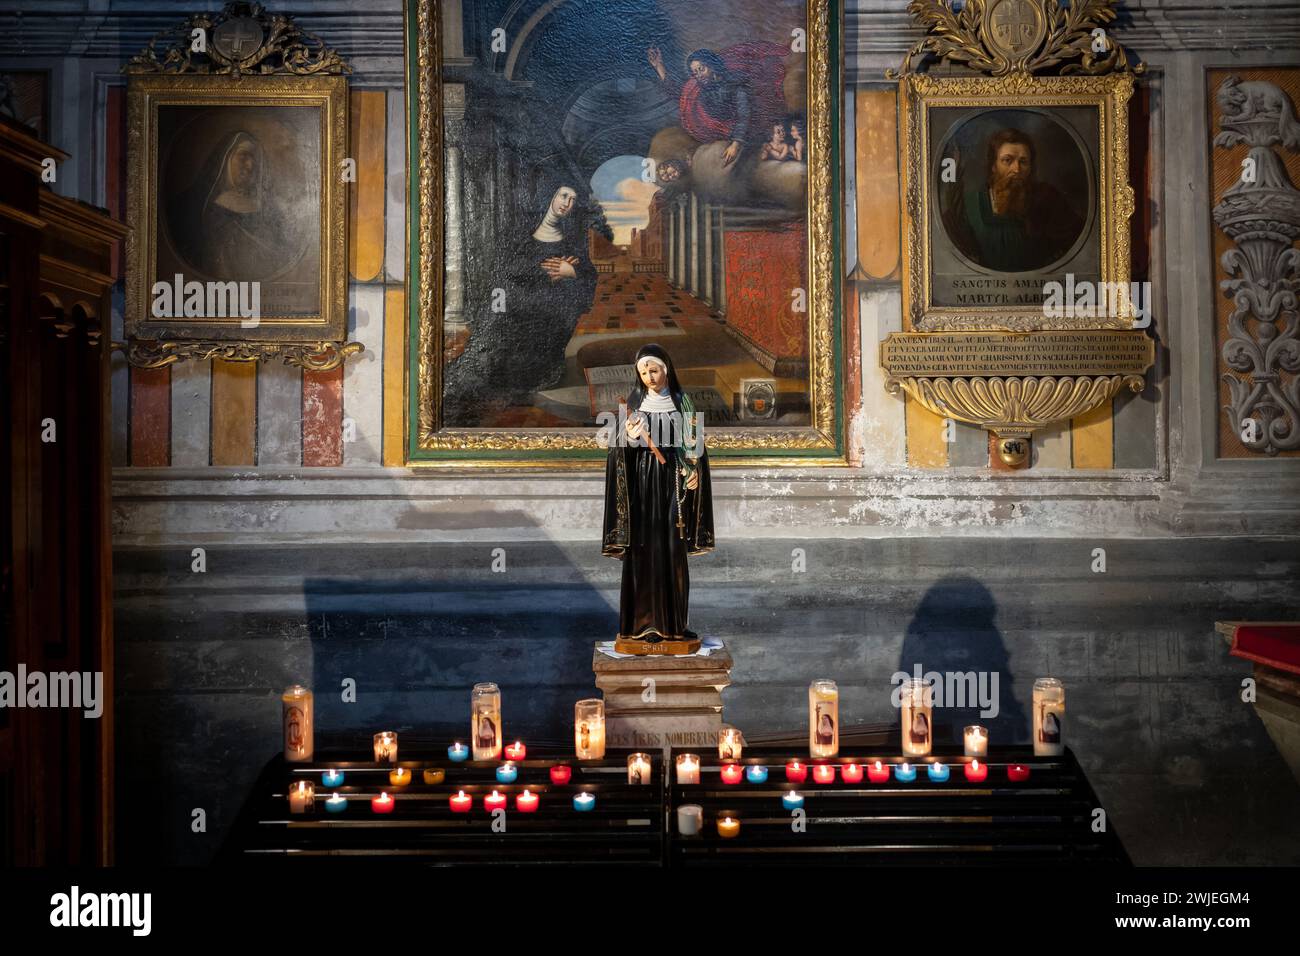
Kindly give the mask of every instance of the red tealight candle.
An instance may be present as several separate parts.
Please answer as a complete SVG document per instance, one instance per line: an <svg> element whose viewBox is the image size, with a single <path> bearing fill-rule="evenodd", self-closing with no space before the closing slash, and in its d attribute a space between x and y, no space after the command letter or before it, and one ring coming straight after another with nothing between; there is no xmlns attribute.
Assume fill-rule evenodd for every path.
<svg viewBox="0 0 1300 956"><path fill-rule="evenodd" d="M394 799L385 792L381 792L381 794L371 799L371 808L374 813L383 814L392 813L395 803Z"/></svg>
<svg viewBox="0 0 1300 956"><path fill-rule="evenodd" d="M890 776L890 768L879 760L867 766L867 775L870 782L875 783L888 783Z"/></svg>
<svg viewBox="0 0 1300 956"><path fill-rule="evenodd" d="M453 812L462 813L468 813L472 806L472 797L466 794L463 790L449 797L450 808Z"/></svg>
<svg viewBox="0 0 1300 956"><path fill-rule="evenodd" d="M836 777L836 769L834 764L819 764L813 766L812 771L814 781L819 784L829 784L834 782Z"/></svg>
<svg viewBox="0 0 1300 956"><path fill-rule="evenodd" d="M841 777L845 783L856 784L861 783L864 777L864 770L862 766L855 763L851 763L841 766Z"/></svg>
<svg viewBox="0 0 1300 956"><path fill-rule="evenodd" d="M988 773L988 769L986 764L982 764L976 759L972 759L972 761L965 766L965 774L966 778L969 782L980 783L986 780Z"/></svg>
<svg viewBox="0 0 1300 956"><path fill-rule="evenodd" d="M494 789L491 794L484 798L484 805L486 810L490 813L498 809L505 809L507 802L507 797Z"/></svg>
<svg viewBox="0 0 1300 956"><path fill-rule="evenodd" d="M726 784L737 784L741 782L744 776L742 767L737 764L724 764L721 769L721 779Z"/></svg>
<svg viewBox="0 0 1300 956"><path fill-rule="evenodd" d="M1022 782L1028 779L1030 775L1030 767L1023 765L1009 765L1007 769L1007 775L1009 780L1015 782Z"/></svg>
<svg viewBox="0 0 1300 956"><path fill-rule="evenodd" d="M524 759L526 754L526 746L521 742L517 740L514 744L508 745L504 748L505 758L510 761L520 761Z"/></svg>
<svg viewBox="0 0 1300 956"><path fill-rule="evenodd" d="M558 765L550 767L550 779L553 784L561 785L570 783L572 772L572 768L567 765Z"/></svg>
<svg viewBox="0 0 1300 956"><path fill-rule="evenodd" d="M540 796L526 789L516 797L516 809L521 812L528 813L534 812L538 809Z"/></svg>
<svg viewBox="0 0 1300 956"><path fill-rule="evenodd" d="M808 773L807 766L796 760L787 762L785 770L788 781L796 783L804 783L807 779Z"/></svg>

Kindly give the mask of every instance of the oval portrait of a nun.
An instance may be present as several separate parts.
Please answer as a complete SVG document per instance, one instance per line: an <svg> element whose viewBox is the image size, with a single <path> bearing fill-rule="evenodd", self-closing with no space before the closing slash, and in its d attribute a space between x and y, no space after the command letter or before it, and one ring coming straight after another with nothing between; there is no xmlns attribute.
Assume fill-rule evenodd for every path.
<svg viewBox="0 0 1300 956"><path fill-rule="evenodd" d="M311 114L306 124L280 110L236 107L180 108L174 124L160 123L160 133L171 125L171 135L164 137L159 167L159 272L163 275L169 258L188 277L228 281L265 281L296 279L315 284L320 254L320 179L319 134L314 110L298 110L299 114Z"/></svg>

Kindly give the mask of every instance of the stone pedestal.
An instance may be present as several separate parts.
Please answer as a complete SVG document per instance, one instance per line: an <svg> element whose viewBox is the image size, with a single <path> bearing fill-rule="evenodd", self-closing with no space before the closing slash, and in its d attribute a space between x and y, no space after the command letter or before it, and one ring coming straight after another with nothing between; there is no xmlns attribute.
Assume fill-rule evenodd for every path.
<svg viewBox="0 0 1300 956"><path fill-rule="evenodd" d="M710 655L615 657L603 652L597 643L593 657L594 680L605 700L607 745L613 748L632 747L648 750L664 750L671 746L696 748L706 752L716 747L718 731L722 723L722 689L730 684L731 656L725 648L715 648Z"/></svg>

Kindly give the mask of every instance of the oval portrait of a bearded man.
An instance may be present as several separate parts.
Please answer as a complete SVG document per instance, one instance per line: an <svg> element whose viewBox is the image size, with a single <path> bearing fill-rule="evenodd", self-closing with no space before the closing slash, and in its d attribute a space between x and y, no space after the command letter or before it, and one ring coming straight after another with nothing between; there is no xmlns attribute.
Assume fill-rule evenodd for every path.
<svg viewBox="0 0 1300 956"><path fill-rule="evenodd" d="M1017 273L1042 271L1073 256L1086 236L1094 193L1091 166L1084 148L1072 132L1049 115L1032 109L980 110L955 122L937 150L933 186L944 231L957 254L982 272Z"/></svg>

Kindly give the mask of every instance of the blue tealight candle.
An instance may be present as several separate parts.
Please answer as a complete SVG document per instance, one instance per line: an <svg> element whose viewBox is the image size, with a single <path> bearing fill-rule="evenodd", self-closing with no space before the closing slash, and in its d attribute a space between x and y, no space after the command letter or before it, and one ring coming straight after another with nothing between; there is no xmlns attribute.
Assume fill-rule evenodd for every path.
<svg viewBox="0 0 1300 956"><path fill-rule="evenodd" d="M746 769L746 778L749 783L754 784L759 784L767 782L768 778L768 767L761 765L749 765Z"/></svg>
<svg viewBox="0 0 1300 956"><path fill-rule="evenodd" d="M927 768L928 778L933 782L948 782L950 772L948 766L942 763L930 763Z"/></svg>
<svg viewBox="0 0 1300 956"><path fill-rule="evenodd" d="M894 777L899 782L908 783L916 781L917 772L915 767L909 764L906 763L894 766Z"/></svg>
<svg viewBox="0 0 1300 956"><path fill-rule="evenodd" d="M470 751L468 747L458 742L457 742L448 747L447 752L449 759L455 762L464 762L468 760L470 755Z"/></svg>
<svg viewBox="0 0 1300 956"><path fill-rule="evenodd" d="M332 788L336 788L344 784L345 774L340 770L332 768L322 773L322 782L325 787Z"/></svg>
<svg viewBox="0 0 1300 956"><path fill-rule="evenodd" d="M796 791L792 790L783 795L782 799L783 807L788 810L800 809L804 807L805 798Z"/></svg>
<svg viewBox="0 0 1300 956"><path fill-rule="evenodd" d="M326 809L330 813L341 813L346 810L348 801L340 794L334 792L325 802Z"/></svg>
<svg viewBox="0 0 1300 956"><path fill-rule="evenodd" d="M583 812L588 812L594 809L596 801L595 795L589 792L579 792L574 795L573 800L573 806L576 811Z"/></svg>
<svg viewBox="0 0 1300 956"><path fill-rule="evenodd" d="M496 778L498 782L508 784L513 783L517 780L518 774L518 768L512 763L506 763L499 766L496 770Z"/></svg>

